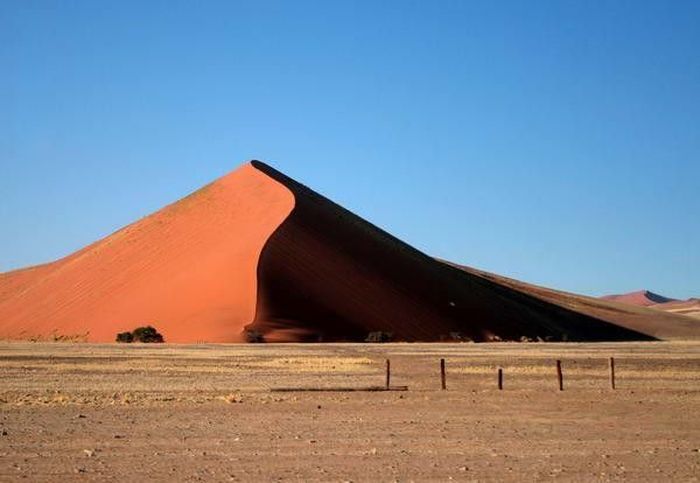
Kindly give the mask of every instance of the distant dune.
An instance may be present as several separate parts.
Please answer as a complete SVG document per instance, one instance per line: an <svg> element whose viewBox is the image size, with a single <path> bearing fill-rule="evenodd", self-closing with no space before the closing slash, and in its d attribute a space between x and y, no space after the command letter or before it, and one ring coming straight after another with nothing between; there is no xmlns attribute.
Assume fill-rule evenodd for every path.
<svg viewBox="0 0 700 483"><path fill-rule="evenodd" d="M700 326L696 321L684 316L657 311L655 307L662 307L662 305L648 307L576 294L535 285L468 267L459 267L464 270L558 305L582 313L625 327L636 330L662 340L678 339L679 340L700 338Z"/></svg>
<svg viewBox="0 0 700 483"><path fill-rule="evenodd" d="M642 290L625 294L604 296L600 299L613 301L629 305L643 306L658 310L660 310L675 314L688 316L696 318L700 318L700 299L696 298L691 298L687 300L681 300L669 298L646 290Z"/></svg>
<svg viewBox="0 0 700 483"><path fill-rule="evenodd" d="M0 339L72 339L111 343L117 333L147 324L155 325L169 342L238 342L258 337L270 342L297 341L363 341L370 332L387 332L400 341L435 341L458 338L478 341L534 339L584 341L700 338L700 325L688 317L551 290L431 258L263 163L253 161L185 198L59 261L0 275Z"/></svg>
<svg viewBox="0 0 700 483"><path fill-rule="evenodd" d="M682 301L673 301L659 304L652 306L652 308L665 311L676 314L684 315L700 319L700 298L692 298Z"/></svg>
<svg viewBox="0 0 700 483"><path fill-rule="evenodd" d="M675 299L669 298L647 290L640 290L638 291L622 294L616 294L603 296L601 299L614 301L629 304L643 306L650 306L656 304L671 302L675 301Z"/></svg>

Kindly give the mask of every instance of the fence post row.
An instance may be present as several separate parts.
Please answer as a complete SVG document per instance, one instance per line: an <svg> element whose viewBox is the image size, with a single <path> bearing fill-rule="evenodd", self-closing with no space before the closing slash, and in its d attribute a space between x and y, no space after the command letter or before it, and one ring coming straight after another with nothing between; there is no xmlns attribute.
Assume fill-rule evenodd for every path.
<svg viewBox="0 0 700 483"><path fill-rule="evenodd" d="M615 361L614 357L609 357L609 376L610 388L614 391L616 388L616 382ZM558 386L559 391L563 391L564 389L562 364L560 360L556 360L556 367ZM441 389L446 391L446 379L445 358L440 358L440 367ZM386 359L386 373L385 388L389 391L391 382L391 366L390 359ZM503 368L499 367L497 370L497 375L498 389L503 390Z"/></svg>

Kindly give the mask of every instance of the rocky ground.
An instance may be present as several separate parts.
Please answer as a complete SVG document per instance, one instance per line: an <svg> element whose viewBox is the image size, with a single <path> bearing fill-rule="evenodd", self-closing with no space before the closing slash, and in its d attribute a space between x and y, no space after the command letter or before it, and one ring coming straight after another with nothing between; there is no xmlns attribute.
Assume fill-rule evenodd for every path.
<svg viewBox="0 0 700 483"><path fill-rule="evenodd" d="M332 481L507 480L599 480L698 481L700 470L700 343L570 344L211 345L175 346L1 343L0 354L0 481L112 480L117 481L175 481L328 480ZM392 385L408 385L408 392L273 392L275 388L361 387L384 384L385 358L391 358ZM617 390L609 389L608 357L616 356ZM554 360L561 359L564 372L564 392L558 391ZM447 390L440 390L439 359L446 358ZM504 390L496 389L496 368L504 369Z"/></svg>

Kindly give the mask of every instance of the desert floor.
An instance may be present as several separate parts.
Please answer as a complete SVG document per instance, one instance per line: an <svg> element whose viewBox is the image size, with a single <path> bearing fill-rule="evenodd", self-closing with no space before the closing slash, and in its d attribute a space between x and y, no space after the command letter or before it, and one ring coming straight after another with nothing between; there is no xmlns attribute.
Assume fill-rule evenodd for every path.
<svg viewBox="0 0 700 483"><path fill-rule="evenodd" d="M700 477L700 343L554 344L379 344L258 345L109 345L30 343L0 343L0 480L59 481L73 480L156 481L330 480L335 481L492 480L602 480L697 481ZM391 358L392 384L409 386L406 392L272 392L271 387L358 387L383 384L386 358ZM616 356L617 390L609 389L607 359ZM554 360L562 359L565 391L558 391ZM440 390L439 358L446 358L447 391ZM504 368L504 390L497 390L496 367Z"/></svg>

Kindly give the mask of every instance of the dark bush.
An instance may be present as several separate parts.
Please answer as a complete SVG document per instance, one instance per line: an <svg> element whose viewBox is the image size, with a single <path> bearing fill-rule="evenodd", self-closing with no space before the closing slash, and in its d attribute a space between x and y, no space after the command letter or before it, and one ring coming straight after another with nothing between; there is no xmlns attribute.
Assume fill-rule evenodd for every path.
<svg viewBox="0 0 700 483"><path fill-rule="evenodd" d="M377 343L390 342L393 338L393 332L374 331L370 332L364 342L373 342Z"/></svg>
<svg viewBox="0 0 700 483"><path fill-rule="evenodd" d="M130 332L121 332L123 333L118 333L116 338L116 342L121 343L129 343L133 342L133 334Z"/></svg>
<svg viewBox="0 0 700 483"><path fill-rule="evenodd" d="M161 343L165 341L163 337L153 326L147 326L143 327L140 327L130 332L117 333L116 342L123 343L141 342L144 343Z"/></svg>
<svg viewBox="0 0 700 483"><path fill-rule="evenodd" d="M164 342L163 336L152 326L146 326L144 327L140 327L136 329L132 333L133 339L135 342L150 343L160 343Z"/></svg>

